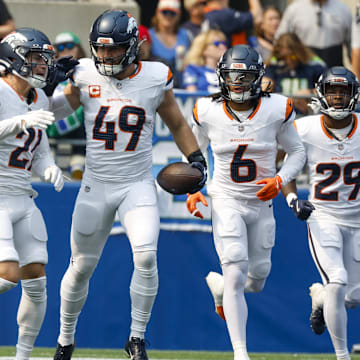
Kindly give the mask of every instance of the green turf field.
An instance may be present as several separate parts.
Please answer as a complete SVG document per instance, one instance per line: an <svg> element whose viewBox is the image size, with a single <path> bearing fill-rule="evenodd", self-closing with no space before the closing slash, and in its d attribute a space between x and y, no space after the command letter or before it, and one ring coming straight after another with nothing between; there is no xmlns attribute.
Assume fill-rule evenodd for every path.
<svg viewBox="0 0 360 360"><path fill-rule="evenodd" d="M231 352L205 352L183 351L163 351L149 350L148 353L150 360L163 359L205 360L232 360L233 356ZM306 354L264 353L250 353L251 360L332 360L336 360L335 356L331 354ZM77 348L74 353L73 357L85 358L118 359L125 359L124 351L121 349L93 349ZM52 358L55 349L49 348L35 348L32 355L34 357ZM0 347L0 357L11 357L15 355L15 347ZM352 360L360 360L360 354L352 355Z"/></svg>

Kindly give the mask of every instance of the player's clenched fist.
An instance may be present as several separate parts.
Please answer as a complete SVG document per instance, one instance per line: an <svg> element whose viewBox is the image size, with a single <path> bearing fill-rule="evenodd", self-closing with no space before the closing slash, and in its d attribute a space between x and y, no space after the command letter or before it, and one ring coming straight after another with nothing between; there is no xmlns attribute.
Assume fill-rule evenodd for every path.
<svg viewBox="0 0 360 360"><path fill-rule="evenodd" d="M188 210L191 214L192 215L200 218L203 219L203 215L202 214L197 208L197 203L199 202L203 203L204 206L208 206L208 204L203 194L199 191L193 194L188 194L186 205Z"/></svg>
<svg viewBox="0 0 360 360"><path fill-rule="evenodd" d="M28 134L27 129L28 128L34 127L36 126L45 129L55 121L55 118L53 113L49 111L41 110L37 110L35 111L31 111L23 115L19 116L21 123L20 128L21 126L21 130Z"/></svg>

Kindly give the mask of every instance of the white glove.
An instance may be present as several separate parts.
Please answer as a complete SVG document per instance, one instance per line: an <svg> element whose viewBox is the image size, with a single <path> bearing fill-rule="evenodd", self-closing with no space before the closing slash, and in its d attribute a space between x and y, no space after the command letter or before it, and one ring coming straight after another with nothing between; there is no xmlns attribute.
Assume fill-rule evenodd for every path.
<svg viewBox="0 0 360 360"><path fill-rule="evenodd" d="M55 118L53 113L48 111L42 110L38 110L34 111L31 111L23 115L19 116L21 119L21 130L28 134L27 128L30 128L36 126L45 129L55 121Z"/></svg>
<svg viewBox="0 0 360 360"><path fill-rule="evenodd" d="M52 165L47 168L44 172L44 179L46 182L50 182L53 184L56 191L59 192L61 191L64 185L64 180L62 172L58 166L54 165Z"/></svg>

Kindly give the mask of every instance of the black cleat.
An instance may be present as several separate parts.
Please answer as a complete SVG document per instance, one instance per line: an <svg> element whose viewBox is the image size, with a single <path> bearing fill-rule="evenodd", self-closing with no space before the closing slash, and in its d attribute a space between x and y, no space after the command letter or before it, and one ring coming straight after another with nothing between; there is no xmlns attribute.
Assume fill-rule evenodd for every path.
<svg viewBox="0 0 360 360"><path fill-rule="evenodd" d="M58 343L57 345L55 354L53 359L56 360L70 360L73 352L75 348L75 344L68 345L66 346L62 346Z"/></svg>
<svg viewBox="0 0 360 360"><path fill-rule="evenodd" d="M317 308L312 311L310 318L311 327L314 333L318 335L320 335L324 333L326 327L322 308Z"/></svg>
<svg viewBox="0 0 360 360"><path fill-rule="evenodd" d="M145 347L145 343L144 339L142 339L135 337L131 337L131 339L126 342L125 347L125 351L128 356L131 360L148 360L148 358Z"/></svg>

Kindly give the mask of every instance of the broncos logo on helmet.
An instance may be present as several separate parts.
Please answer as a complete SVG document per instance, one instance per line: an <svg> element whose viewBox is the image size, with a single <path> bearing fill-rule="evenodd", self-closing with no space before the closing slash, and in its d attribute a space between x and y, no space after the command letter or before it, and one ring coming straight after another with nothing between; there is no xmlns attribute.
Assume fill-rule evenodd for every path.
<svg viewBox="0 0 360 360"><path fill-rule="evenodd" d="M358 80L352 72L341 66L337 66L329 69L320 76L315 86L316 91L320 108L320 112L327 115L335 120L341 120L347 117L354 111L359 95L360 88Z"/></svg>
<svg viewBox="0 0 360 360"><path fill-rule="evenodd" d="M262 57L254 49L247 45L236 45L225 52L218 63L216 71L219 81L222 97L226 99L239 103L242 103L252 99L256 99L261 96L261 80L265 72L265 69Z"/></svg>
<svg viewBox="0 0 360 360"><path fill-rule="evenodd" d="M135 62L138 54L138 27L135 18L131 16L128 12L121 10L107 10L96 19L93 24L90 33L90 45L94 61L97 69L100 74L108 76L113 76L122 72L131 64ZM101 47L111 47L113 48L120 47L125 49L125 53L119 56L107 57L100 57L97 50Z"/></svg>
<svg viewBox="0 0 360 360"><path fill-rule="evenodd" d="M27 81L30 86L34 88L44 88L49 80L49 76L54 68L54 61L55 53L54 49L46 35L40 31L32 28L20 28L6 36L0 43L0 64L6 71L15 75Z"/></svg>

